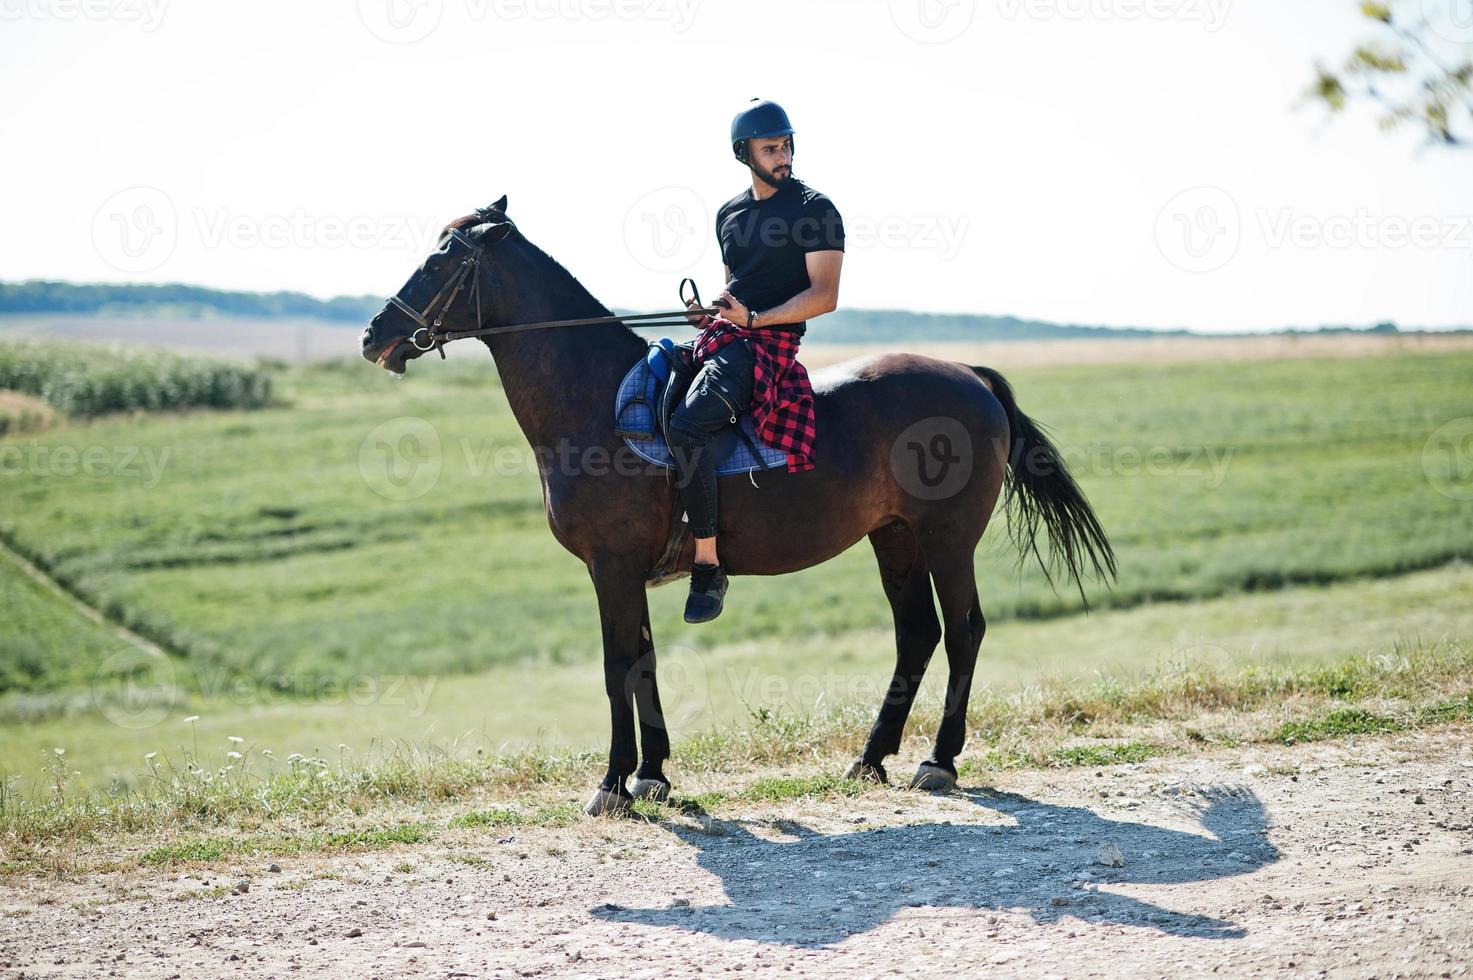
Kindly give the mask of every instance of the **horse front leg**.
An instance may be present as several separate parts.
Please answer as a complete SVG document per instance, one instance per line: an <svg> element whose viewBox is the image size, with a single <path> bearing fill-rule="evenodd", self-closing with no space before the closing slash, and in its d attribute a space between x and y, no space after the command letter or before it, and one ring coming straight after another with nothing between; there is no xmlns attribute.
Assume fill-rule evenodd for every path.
<svg viewBox="0 0 1473 980"><path fill-rule="evenodd" d="M639 657L631 676L640 729L641 759L632 793L634 797L663 801L668 798L671 787L662 767L670 754L669 736L657 686L655 649L650 627L647 592L641 597L644 601L640 635Z"/></svg>
<svg viewBox="0 0 1473 980"><path fill-rule="evenodd" d="M637 563L620 555L590 560L589 569L597 597L601 622L605 686L611 713L611 734L608 771L585 809L588 814L595 815L628 809L632 800L624 782L636 769L637 753L633 694L637 686L636 666L640 657L642 629L645 615L644 575Z"/></svg>

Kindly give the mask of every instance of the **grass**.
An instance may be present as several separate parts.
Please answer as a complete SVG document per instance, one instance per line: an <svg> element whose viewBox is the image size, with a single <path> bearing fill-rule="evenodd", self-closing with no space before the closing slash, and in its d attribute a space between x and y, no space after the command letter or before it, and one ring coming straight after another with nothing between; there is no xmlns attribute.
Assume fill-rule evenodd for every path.
<svg viewBox="0 0 1473 980"><path fill-rule="evenodd" d="M1392 734L1423 726L1473 720L1473 696L1465 695L1424 705L1414 713L1406 716L1390 716L1359 708L1336 709L1321 717L1285 723L1272 735L1271 740L1287 744L1321 741L1358 735Z"/></svg>
<svg viewBox="0 0 1473 980"><path fill-rule="evenodd" d="M505 828L535 826L559 826L573 823L582 818L582 810L571 803L533 808L521 809L500 807L463 814L452 819L448 825L452 827L489 828Z"/></svg>
<svg viewBox="0 0 1473 980"><path fill-rule="evenodd" d="M1419 725L1447 724L1473 719L1473 694L1464 694L1460 696L1446 699L1424 706L1418 714L1416 720Z"/></svg>
<svg viewBox="0 0 1473 980"><path fill-rule="evenodd" d="M1358 708L1346 708L1332 711L1323 716L1284 724L1272 735L1272 740L1290 744L1298 742L1311 742L1358 735L1386 734L1404 731L1412 725L1408 720L1386 716Z"/></svg>
<svg viewBox="0 0 1473 980"><path fill-rule="evenodd" d="M327 853L382 849L395 846L422 843L430 838L431 828L426 823L407 823L389 827L322 833L265 837L218 836L191 839L147 850L138 859L139 864L152 867L164 867L215 862L227 857L256 856L287 856L305 853Z"/></svg>
<svg viewBox="0 0 1473 980"><path fill-rule="evenodd" d="M3 475L8 505L0 516L0 538L116 621L170 650L191 691L220 692L243 680L261 695L310 701L361 678L444 676L533 659L584 664L598 657L598 616L585 571L548 533L535 472L487 357L428 363L397 387L364 364L286 370L278 384L284 405L259 411L115 418L0 442L0 449L26 464ZM1011 372L1024 408L1053 426L1118 547L1122 574L1114 591L1091 590L1096 608L1121 608L1396 574L1473 556L1473 527L1464 518L1465 502L1438 492L1423 467L1423 448L1440 424L1473 415L1473 354L1347 360L1038 368ZM739 578L730 614L694 633L681 622L679 586L650 594L656 641L722 646L751 641L806 647L808 640L890 628L870 549L863 544L818 569L773 579ZM1070 615L1081 608L1071 591L1052 592L1034 568L1017 573L1001 533L992 533L978 552L979 578L990 623ZM65 660L51 657L38 669L4 671L10 690L50 691L73 684ZM67 641L0 620L0 659L26 636L50 649ZM405 499L403 491L415 460L439 473L425 493ZM89 452L112 461L96 476L55 464Z"/></svg>
<svg viewBox="0 0 1473 980"><path fill-rule="evenodd" d="M93 416L121 412L192 408L257 408L270 402L271 374L265 369L226 361L145 349L105 348L64 343L8 340L0 343L0 388L39 397L58 410L76 416Z"/></svg>
<svg viewBox="0 0 1473 980"><path fill-rule="evenodd" d="M0 437L41 430L50 426L55 421L55 412L43 401L38 398L8 390L0 389Z"/></svg>
<svg viewBox="0 0 1473 980"><path fill-rule="evenodd" d="M0 621L8 622L0 655L0 690L33 694L84 689L90 684L104 662L122 647L116 631L87 618L45 586L25 573L6 551L0 547Z"/></svg>
<svg viewBox="0 0 1473 980"><path fill-rule="evenodd" d="M157 771L153 784L77 798L66 794L64 762L53 767L51 782L24 791L11 781L0 794L0 841L10 858L6 873L34 871L77 848L118 838L165 839L138 852L137 862L158 866L258 855L378 848L434 840L445 830L567 825L579 821L578 799L597 764L591 756L538 754L458 760L440 753L399 751L379 759L293 759L279 767L244 754L229 770L205 770L190 763ZM1015 767L1099 766L1139 762L1164 753L1197 751L1219 741L1285 742L1388 733L1473 720L1473 645L1466 641L1413 650L1394 656L1353 657L1326 667L1228 670L1176 668L1128 685L1102 682L1090 687L1034 687L1005 696L990 692L974 700L969 716L969 749L960 773L966 778ZM740 786L673 800L672 807L686 811L857 795L870 789L836 775L863 743L869 706L839 706L820 717L769 720L748 728L715 732L677 744L671 764L682 780ZM917 709L922 732L937 721L935 704ZM665 809L641 803L638 813L659 820ZM925 742L913 736L904 753L925 752ZM411 812L414 820L383 821Z"/></svg>
<svg viewBox="0 0 1473 980"><path fill-rule="evenodd" d="M137 670L84 688L0 695L0 768L30 781L55 747L63 747L76 776L68 784L78 791L149 782L146 754L182 760L184 750L195 752L202 766L227 766L230 736L244 736L251 751L272 750L279 761L296 752L308 757L376 756L395 745L433 746L460 759L525 751L554 755L606 746L608 714L601 678L593 664L541 660L499 665L469 676L407 680L402 687L344 691L316 701L262 698L254 689L219 691L208 697L173 688L156 662L131 655L115 666ZM1230 596L1194 603L1151 604L1075 617L1011 622L988 631L973 686L1001 695L1036 685L1091 686L1107 676L1125 684L1182 662L1231 670L1243 666L1312 668L1352 653L1394 654L1403 645L1473 635L1473 566L1450 567L1393 578ZM661 694L672 735L684 739L705 731L751 726L763 716L787 722L848 702L877 707L895 661L890 630L860 630L802 646L758 640L711 648L661 646ZM922 702L938 700L947 670L939 652L921 690ZM78 676L97 665L83 660Z"/></svg>
<svg viewBox="0 0 1473 980"><path fill-rule="evenodd" d="M1104 766L1127 763L1140 763L1161 754L1160 747L1142 742L1129 742L1122 744L1088 745L1070 746L1054 750L1048 757L1049 761L1060 766Z"/></svg>
<svg viewBox="0 0 1473 980"><path fill-rule="evenodd" d="M741 799L752 802L777 803L800 798L825 798L857 795L864 788L862 783L834 775L819 775L803 776L774 776L761 778L748 785L740 795Z"/></svg>

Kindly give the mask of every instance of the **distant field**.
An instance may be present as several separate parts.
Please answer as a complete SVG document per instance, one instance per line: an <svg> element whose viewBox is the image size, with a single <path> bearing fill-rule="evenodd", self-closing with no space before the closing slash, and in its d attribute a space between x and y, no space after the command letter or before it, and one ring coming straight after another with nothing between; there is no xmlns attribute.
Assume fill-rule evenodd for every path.
<svg viewBox="0 0 1473 980"><path fill-rule="evenodd" d="M945 358L1013 367L1090 363L1177 362L1223 359L1250 360L1297 358L1331 358L1473 351L1473 333L1337 334L1297 334L1137 337L937 343L902 339L886 345L870 343L827 343L820 320L805 339L803 362L815 367L863 354L892 349L919 351ZM0 314L0 339L27 337L145 345L239 357L262 357L295 361L350 360L356 356L360 328L366 325L307 318L295 319L224 317L205 319L144 316L134 317L51 314ZM483 346L473 342L449 345L449 358L478 359L486 356Z"/></svg>
<svg viewBox="0 0 1473 980"><path fill-rule="evenodd" d="M1242 361L1374 357L1401 354L1435 354L1473 351L1473 333L1392 334L1290 334L1098 339L909 344L891 346L823 344L821 339L805 343L806 363L817 366L851 357L900 347L967 363L1024 367L1085 364L1175 363L1214 360Z"/></svg>
<svg viewBox="0 0 1473 980"><path fill-rule="evenodd" d="M107 418L0 440L0 539L97 608L170 652L168 678L182 704L198 705L206 724L349 742L375 732L451 738L488 716L487 738L581 740L604 725L600 689L589 672L597 656L597 617L585 570L551 539L527 450L485 356L422 362L399 384L353 358L278 372L275 408ZM1397 609L1382 608L1374 579L1473 558L1473 527L1458 444L1437 441L1473 417L1473 352L1443 351L1374 357L1018 366L1001 356L964 353L1009 375L1024 409L1051 426L1114 538L1122 565L1117 588L1090 592L1096 607L1127 611L1080 619L1077 595L1052 592L1032 567L1017 575L998 522L977 556L994 680L1019 683L1043 671L1138 668L1172 652L1211 645L1243 658L1267 652L1250 638L1275 590L1305 598L1336 582L1340 599L1285 621L1277 655L1329 656L1468 625L1451 610L1473 606L1467 575L1445 570L1423 602L1391 589ZM817 569L778 579L737 578L725 617L698 630L680 623L681 585L651 593L656 642L726 663L768 664L774 674L824 674L832 663L877 684L889 654L889 617L867 544ZM169 734L115 729L90 707L91 679L124 661L156 679L112 626L87 621L0 557L0 769L71 732L75 750L104 767ZM391 722L341 697L352 682L382 691L403 675L438 678L433 728L419 718ZM427 487L384 470L384 451L408 424L429 438L415 449L439 476ZM700 718L731 718L743 699L731 695ZM578 707L547 711L547 697ZM1376 608L1381 626L1358 629Z"/></svg>
<svg viewBox="0 0 1473 980"><path fill-rule="evenodd" d="M271 401L271 374L261 367L166 350L45 341L14 340L0 345L0 391L39 398L57 411L76 418L142 411L167 411L200 408L230 409L262 407Z"/></svg>
<svg viewBox="0 0 1473 980"><path fill-rule="evenodd" d="M119 620L202 667L256 678L272 674L347 677L363 671L462 672L533 655L580 661L596 650L596 615L585 572L549 534L525 443L494 382L487 359L425 363L398 385L365 364L330 365L286 373L277 386L288 408L105 420L9 441L14 458L41 462L9 474L0 532L10 544ZM1122 575L1114 591L1093 590L1096 603L1109 606L1405 571L1473 555L1473 533L1466 502L1437 492L1424 469L1423 448L1438 425L1473 414L1473 354L1342 360L1009 369L1024 409L1052 425L1118 546ZM819 569L782 579L743 579L733 593L733 615L693 632L679 622L679 587L653 592L656 633L714 645L750 638L794 640L884 626L890 619L866 544ZM977 563L991 620L1077 611L1077 595L1052 592L1032 567L1017 576L999 527L986 538ZM402 416L423 419L440 446L434 490L408 500L389 482L375 427ZM106 454L111 468L96 477L44 465L61 449Z"/></svg>
<svg viewBox="0 0 1473 980"><path fill-rule="evenodd" d="M269 357L302 361L313 361L352 357L356 352L360 328L314 319L276 319L232 317L213 319L105 317L57 314L0 314L0 342L17 338L70 340L153 346L239 358Z"/></svg>

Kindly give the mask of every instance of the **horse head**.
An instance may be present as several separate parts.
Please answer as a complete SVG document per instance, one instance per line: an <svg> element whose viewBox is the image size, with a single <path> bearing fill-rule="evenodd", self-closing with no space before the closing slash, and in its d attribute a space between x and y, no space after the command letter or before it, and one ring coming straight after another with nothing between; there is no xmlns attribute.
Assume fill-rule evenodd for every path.
<svg viewBox="0 0 1473 980"><path fill-rule="evenodd" d="M418 267L403 286L372 319L362 335L362 355L395 374L402 375L408 362L435 348L438 333L481 325L483 313L480 292L481 261L488 246L508 236L516 227L506 215L507 198L503 195L496 203L450 223L443 230L437 248Z"/></svg>

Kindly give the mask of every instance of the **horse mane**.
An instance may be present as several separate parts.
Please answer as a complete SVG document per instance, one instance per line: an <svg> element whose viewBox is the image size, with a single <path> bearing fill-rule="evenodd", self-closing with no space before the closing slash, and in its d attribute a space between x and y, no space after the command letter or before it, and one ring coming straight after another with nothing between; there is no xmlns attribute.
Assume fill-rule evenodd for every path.
<svg viewBox="0 0 1473 980"><path fill-rule="evenodd" d="M506 219L504 212L490 208L486 208L455 219L446 224L441 232L441 236L453 230L465 230L469 227L499 218Z"/></svg>
<svg viewBox="0 0 1473 980"><path fill-rule="evenodd" d="M494 207L487 207L457 218L448 223L442 231L442 235L452 230L465 230L476 225L489 222L504 221L512 223L512 231L509 237L529 249L537 257L546 263L552 275L560 275L565 278L572 293L581 296L602 315L611 315L613 311L599 300L569 270L543 249L522 235L519 229L504 212ZM623 330L632 337L639 336L624 323Z"/></svg>

